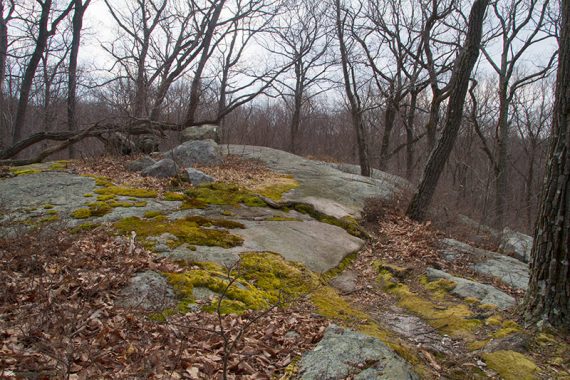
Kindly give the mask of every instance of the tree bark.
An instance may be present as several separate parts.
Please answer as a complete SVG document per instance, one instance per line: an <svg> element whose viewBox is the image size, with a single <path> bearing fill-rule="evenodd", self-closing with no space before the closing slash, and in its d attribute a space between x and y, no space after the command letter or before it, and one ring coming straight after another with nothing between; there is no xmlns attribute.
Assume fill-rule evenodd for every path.
<svg viewBox="0 0 570 380"><path fill-rule="evenodd" d="M561 0L561 35L559 41L559 60L553 117L553 131L552 142L542 196L541 208L534 231L534 242L531 255L529 287L525 299L524 307L526 320L531 323L544 322L565 332L570 331L570 154L570 25L570 0Z"/></svg>
<svg viewBox="0 0 570 380"><path fill-rule="evenodd" d="M6 69L6 63L8 44L8 28L7 24L8 20L4 16L4 1L0 0L0 132L0 149L4 147L2 142L8 143L8 126L6 121L4 99L4 93L3 89Z"/></svg>
<svg viewBox="0 0 570 380"><path fill-rule="evenodd" d="M417 103L418 91L414 89L410 93L410 103L409 107L407 111L405 128L406 130L406 178L410 181L413 175L414 154L414 150L413 146L415 142L414 135L414 126L416 111Z"/></svg>
<svg viewBox="0 0 570 380"><path fill-rule="evenodd" d="M443 133L435 148L430 155L418 187L407 210L407 215L411 218L417 220L424 220L431 203L439 178L448 159L455 141L462 121L463 109L468 88L471 72L477 61L479 54L483 23L489 0L476 0L471 8L466 39L462 50L456 59L450 81L451 87Z"/></svg>
<svg viewBox="0 0 570 380"><path fill-rule="evenodd" d="M387 98L384 120L384 132L382 136L380 151L380 156L379 169L384 171L388 167L389 159L389 152L391 135L393 129L399 101L392 96Z"/></svg>
<svg viewBox="0 0 570 380"><path fill-rule="evenodd" d="M72 36L70 56L69 61L68 84L67 111L67 116L68 130L72 132L77 131L76 106L77 76L77 64L80 45L82 27L84 14L91 0L86 0L84 4L82 0L74 0L74 12L72 22ZM71 144L68 151L71 159L75 156L75 152L74 145Z"/></svg>

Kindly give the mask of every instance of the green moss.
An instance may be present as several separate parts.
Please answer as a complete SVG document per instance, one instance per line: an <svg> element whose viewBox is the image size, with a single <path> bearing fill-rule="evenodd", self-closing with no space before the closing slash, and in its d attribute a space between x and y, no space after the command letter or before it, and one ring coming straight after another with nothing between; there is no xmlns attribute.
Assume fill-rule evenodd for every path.
<svg viewBox="0 0 570 380"><path fill-rule="evenodd" d="M95 193L102 195L114 195L130 197L145 198L154 198L157 196L157 192L154 190L145 189L111 185L106 187L96 189Z"/></svg>
<svg viewBox="0 0 570 380"><path fill-rule="evenodd" d="M90 231L94 229L100 225L98 224L89 222L85 222L71 229L71 232L75 234L83 232Z"/></svg>
<svg viewBox="0 0 570 380"><path fill-rule="evenodd" d="M376 281L384 288L384 290L398 298L398 305L419 316L435 329L455 337L460 337L473 339L472 331L476 328L482 325L481 321L473 318L474 316L468 306L464 304L447 305L443 304L437 304L429 300L423 298L411 291L407 285L400 283L386 269L381 269Z"/></svg>
<svg viewBox="0 0 570 380"><path fill-rule="evenodd" d="M214 226L219 227L231 229L243 229L246 227L241 223L224 219L220 219L208 218L201 216L186 216L185 220L196 223L197 225L205 227L210 227Z"/></svg>
<svg viewBox="0 0 570 380"><path fill-rule="evenodd" d="M478 298L474 297L467 297L463 299L464 302L471 305L476 305L480 303L480 300Z"/></svg>
<svg viewBox="0 0 570 380"><path fill-rule="evenodd" d="M53 171L63 170L67 169L67 168L69 161L64 160L60 160L60 161L53 162L49 167L48 170Z"/></svg>
<svg viewBox="0 0 570 380"><path fill-rule="evenodd" d="M108 187L113 185L112 180L111 178L102 176L98 176L89 174L85 174L84 177L88 177L94 179L95 181L96 186Z"/></svg>
<svg viewBox="0 0 570 380"><path fill-rule="evenodd" d="M298 187L299 183L290 176L289 176L273 180L275 181L269 185L254 189L258 194L276 201L282 200L282 195Z"/></svg>
<svg viewBox="0 0 570 380"><path fill-rule="evenodd" d="M86 219L90 217L91 217L91 210L88 208L81 208L79 209L75 210L69 215L73 218L78 219Z"/></svg>
<svg viewBox="0 0 570 380"><path fill-rule="evenodd" d="M485 320L485 324L491 326L498 326L502 324L503 320L502 316L498 315L493 315Z"/></svg>
<svg viewBox="0 0 570 380"><path fill-rule="evenodd" d="M107 203L98 201L96 202L88 203L87 205L90 211L92 217L93 216L102 216L112 211L112 207Z"/></svg>
<svg viewBox="0 0 570 380"><path fill-rule="evenodd" d="M428 281L423 284L426 290L428 290L434 298L439 300L443 300L448 293L455 288L457 284L453 281L446 279L442 278L434 281Z"/></svg>
<svg viewBox="0 0 570 380"><path fill-rule="evenodd" d="M537 366L531 359L524 355L514 351L498 351L490 353L484 353L482 357L488 367L495 371L505 380L531 380L536 379Z"/></svg>
<svg viewBox="0 0 570 380"><path fill-rule="evenodd" d="M121 207L127 208L132 207L144 207L148 204L147 203L146 201L118 201L112 200L106 203L112 208Z"/></svg>
<svg viewBox="0 0 570 380"><path fill-rule="evenodd" d="M49 210L47 210L46 214L51 215L56 215L59 213L55 210L51 209Z"/></svg>
<svg viewBox="0 0 570 380"><path fill-rule="evenodd" d="M294 221L301 222L302 220L298 218L287 217L279 216L273 216L265 220L268 221Z"/></svg>
<svg viewBox="0 0 570 380"><path fill-rule="evenodd" d="M41 170L35 168L25 167L20 167L18 168L11 168L9 169L10 173L17 176L28 175L36 174L41 173Z"/></svg>
<svg viewBox="0 0 570 380"><path fill-rule="evenodd" d="M367 239L369 236L366 232L358 223L355 219L349 216L344 217L339 219L322 213L315 209L312 205L301 203L294 205L295 210L304 214L306 214L317 220L322 222L340 227L344 229L349 233L354 236Z"/></svg>
<svg viewBox="0 0 570 380"><path fill-rule="evenodd" d="M120 220L114 223L115 228L122 233L128 233L134 230L140 238L147 238L151 236L158 236L164 233L169 233L177 237L179 245L183 244L211 246L219 246L225 248L234 247L243 244L243 239L224 230L218 230L202 228L195 222L184 219L172 220L158 219L147 220L136 217L131 217Z"/></svg>
<svg viewBox="0 0 570 380"><path fill-rule="evenodd" d="M155 210L149 210L144 213L144 217L149 219L164 215L163 212Z"/></svg>
<svg viewBox="0 0 570 380"><path fill-rule="evenodd" d="M490 340L486 339L487 340L476 340L472 342L469 342L467 345L468 350L473 351L475 351L483 349Z"/></svg>
<svg viewBox="0 0 570 380"><path fill-rule="evenodd" d="M99 195L97 198L98 201L106 201L111 200L116 198L116 195L108 194L106 195Z"/></svg>
<svg viewBox="0 0 570 380"><path fill-rule="evenodd" d="M188 208L201 208L211 204L216 205L236 205L243 204L250 207L264 207L268 205L256 195L247 190L241 188L236 185L219 182L207 184L192 188L186 191L186 195L189 197L182 206Z"/></svg>
<svg viewBox="0 0 570 380"><path fill-rule="evenodd" d="M163 194L163 199L167 201L183 201L187 198L184 194L175 192L167 192Z"/></svg>
<svg viewBox="0 0 570 380"><path fill-rule="evenodd" d="M43 205L43 208L47 210L55 208L54 207L54 206L50 204L47 204Z"/></svg>
<svg viewBox="0 0 570 380"><path fill-rule="evenodd" d="M47 223L56 221L60 220L60 218L59 216L54 214L54 215L47 216L40 219L39 222L40 223Z"/></svg>
<svg viewBox="0 0 570 380"><path fill-rule="evenodd" d="M522 330L521 326L519 325L515 322L511 320L507 320L502 323L502 327L492 335L495 338L503 338L514 333L518 332Z"/></svg>
<svg viewBox="0 0 570 380"><path fill-rule="evenodd" d="M85 195L84 193L84 197L88 197L89 198L94 196L94 195L90 193L86 193Z"/></svg>
<svg viewBox="0 0 570 380"><path fill-rule="evenodd" d="M341 274L346 268L352 264L357 257L358 252L353 252L344 257L341 261L337 267L331 269L324 273L323 272L322 278L323 282L327 283L334 278Z"/></svg>

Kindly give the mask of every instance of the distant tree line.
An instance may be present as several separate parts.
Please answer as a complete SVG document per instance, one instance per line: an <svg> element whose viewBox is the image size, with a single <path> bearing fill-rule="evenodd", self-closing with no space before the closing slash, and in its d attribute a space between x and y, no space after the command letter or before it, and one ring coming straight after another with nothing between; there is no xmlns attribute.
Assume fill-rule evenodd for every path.
<svg viewBox="0 0 570 380"><path fill-rule="evenodd" d="M467 37L472 2L453 0L351 0L214 0L168 0L104 1L116 38L101 43L101 54L106 54L105 64L99 68L82 59L85 37L92 41L105 34L96 25L88 27L92 0L0 0L0 111L0 160L5 163L26 163L48 158L94 154L112 141L111 133L121 131L135 140L152 134L165 146L173 144L180 129L201 123L220 123L224 142L255 144L278 147L300 154L358 163L366 176L374 168L389 171L419 183L426 163L446 127L449 104L458 100L456 82L461 79L467 95L456 124L456 137L438 166L442 167L438 182L429 174L436 197L446 200L447 206L500 228L507 225L530 232L538 209L538 196L546 157L553 102L552 73L556 65L559 22L558 2L546 0L499 0L487 4L471 72L454 74Z"/></svg>

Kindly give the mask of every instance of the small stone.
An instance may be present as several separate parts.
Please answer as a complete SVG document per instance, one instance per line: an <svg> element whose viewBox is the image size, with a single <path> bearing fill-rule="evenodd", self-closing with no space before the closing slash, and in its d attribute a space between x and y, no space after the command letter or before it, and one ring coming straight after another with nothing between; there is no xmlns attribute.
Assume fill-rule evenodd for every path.
<svg viewBox="0 0 570 380"><path fill-rule="evenodd" d="M172 150L164 154L164 157L172 159L181 167L188 168L196 164L213 165L220 163L222 160L222 153L220 148L216 142L212 140L191 140L193 141L188 141L176 147Z"/></svg>
<svg viewBox="0 0 570 380"><path fill-rule="evenodd" d="M157 162L148 156L145 156L141 158L133 161L132 161L127 164L127 170L134 172L142 171L144 169L155 164Z"/></svg>
<svg viewBox="0 0 570 380"><path fill-rule="evenodd" d="M158 273L153 271L147 271L136 274L130 281L129 284L121 293L121 297L118 302L122 307L138 308L149 311L160 311L175 305L175 297L172 289L164 277Z"/></svg>
<svg viewBox="0 0 570 380"><path fill-rule="evenodd" d="M207 124L200 126L192 126L185 129L182 133L182 141L203 140L210 139L215 141L216 143L220 142L218 131L219 127L216 125Z"/></svg>
<svg viewBox="0 0 570 380"><path fill-rule="evenodd" d="M204 183L210 183L215 181L216 180L212 177L196 169L192 168L186 168L185 171L187 175L187 179L192 185L197 186Z"/></svg>

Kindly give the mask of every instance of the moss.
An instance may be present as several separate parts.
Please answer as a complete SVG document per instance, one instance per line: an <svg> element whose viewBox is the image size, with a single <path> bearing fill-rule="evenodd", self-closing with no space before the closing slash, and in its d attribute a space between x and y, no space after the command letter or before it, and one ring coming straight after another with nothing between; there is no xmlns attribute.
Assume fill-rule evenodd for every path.
<svg viewBox="0 0 570 380"><path fill-rule="evenodd" d="M71 229L71 232L75 234L83 232L90 231L94 229L100 225L96 223L86 222L85 222Z"/></svg>
<svg viewBox="0 0 570 380"><path fill-rule="evenodd" d="M481 304L477 306L483 310L489 311L493 311L497 309L497 305L491 304Z"/></svg>
<svg viewBox="0 0 570 380"><path fill-rule="evenodd" d="M432 327L442 332L455 337L473 338L472 331L482 324L480 320L474 319L474 315L466 304L447 305L443 304L437 304L427 299L425 299L412 292L407 285L400 283L386 269L381 269L376 281L389 293L398 298L398 305L415 314L422 318Z"/></svg>
<svg viewBox="0 0 570 380"><path fill-rule="evenodd" d="M64 160L60 160L60 161L53 162L49 167L48 170L53 171L63 170L67 169L67 168L69 161Z"/></svg>
<svg viewBox="0 0 570 380"><path fill-rule="evenodd" d="M273 216L265 220L268 221L294 221L301 222L302 220L298 218L289 217L277 216Z"/></svg>
<svg viewBox="0 0 570 380"><path fill-rule="evenodd" d="M475 351L483 349L490 340L488 339L484 340L476 340L467 344L467 347L469 351Z"/></svg>
<svg viewBox="0 0 570 380"><path fill-rule="evenodd" d="M91 217L91 210L88 208L81 208L79 209L75 210L69 215L73 218L78 219L86 219L90 217Z"/></svg>
<svg viewBox="0 0 570 380"><path fill-rule="evenodd" d="M95 193L102 195L114 195L130 197L143 198L155 198L157 195L157 191L153 190L138 188L133 188L121 186L116 186L112 185L101 188L96 189Z"/></svg>
<svg viewBox="0 0 570 380"><path fill-rule="evenodd" d="M221 213L222 215L227 216L233 216L236 215L232 212L228 210L223 210Z"/></svg>
<svg viewBox="0 0 570 380"><path fill-rule="evenodd" d="M260 195L271 199L277 201L281 200L283 195L284 194L298 187L299 183L291 176L283 177L272 179L271 183L262 185L253 189L256 193Z"/></svg>
<svg viewBox="0 0 570 380"><path fill-rule="evenodd" d="M44 207L43 208L47 210L52 209L55 207L51 204L46 204L42 206Z"/></svg>
<svg viewBox="0 0 570 380"><path fill-rule="evenodd" d="M36 174L41 173L41 170L35 168L25 167L20 167L18 168L11 168L9 169L10 173L17 176L28 175Z"/></svg>
<svg viewBox="0 0 570 380"><path fill-rule="evenodd" d="M211 263L198 263L198 269L182 273L170 273L164 274L181 299L181 307L191 304L194 300L193 288L204 287L223 296L220 309L223 314L231 313L240 314L248 310L259 310L264 309L279 302L285 303L310 292L318 283L317 276L300 264L284 260L280 255L268 252L257 253L242 253L239 265L230 275L233 279L235 275L236 281L226 290L229 283L227 273L218 265ZM204 310L215 312L219 298L212 301Z"/></svg>
<svg viewBox="0 0 570 380"><path fill-rule="evenodd" d="M243 229L246 227L241 223L237 222L223 219L218 219L208 218L201 216L189 216L184 219L190 222L193 222L200 226L209 227L213 226L231 229Z"/></svg>
<svg viewBox="0 0 570 380"><path fill-rule="evenodd" d="M59 215L54 214L54 215L47 216L40 219L39 222L40 223L45 223L54 222L60 220L60 219Z"/></svg>
<svg viewBox="0 0 570 380"><path fill-rule="evenodd" d="M46 214L51 215L56 215L59 213L55 210L51 209L49 210L47 210Z"/></svg>
<svg viewBox="0 0 570 380"><path fill-rule="evenodd" d="M326 283L341 274L346 268L352 264L357 257L358 253L357 252L353 252L344 257L341 261L336 267L329 270L322 275L322 280Z"/></svg>
<svg viewBox="0 0 570 380"><path fill-rule="evenodd" d="M111 186L113 185L112 180L111 178L102 176L98 176L89 174L85 174L84 177L88 177L94 179L95 181L96 186L107 187Z"/></svg>
<svg viewBox="0 0 570 380"><path fill-rule="evenodd" d="M495 371L505 380L531 380L536 379L537 366L531 359L524 355L514 351L504 351L502 350L490 353L484 353L482 357L488 367Z"/></svg>
<svg viewBox="0 0 570 380"><path fill-rule="evenodd" d="M85 195L84 193L84 197L85 197L89 198L94 196L94 195L90 193L86 193Z"/></svg>
<svg viewBox="0 0 570 380"><path fill-rule="evenodd" d="M522 330L521 326L519 325L515 322L511 320L507 320L502 323L502 327L492 335L495 338L503 338L514 333L518 332Z"/></svg>
<svg viewBox="0 0 570 380"><path fill-rule="evenodd" d="M476 305L480 303L480 300L478 298L474 297L467 297L463 299L464 302L471 305Z"/></svg>
<svg viewBox="0 0 570 380"><path fill-rule="evenodd" d="M150 220L141 219L137 217L131 217L120 220L114 223L115 228L122 233L128 233L133 230L143 239L153 236L158 236L164 233L169 233L177 237L179 245L183 244L211 246L219 246L224 248L228 248L238 246L243 243L243 239L224 230L218 230L202 228L195 222L184 219L173 220L169 220L157 218Z"/></svg>
<svg viewBox="0 0 570 380"><path fill-rule="evenodd" d="M155 210L149 210L144 213L144 217L149 219L164 215L163 212Z"/></svg>
<svg viewBox="0 0 570 380"><path fill-rule="evenodd" d="M106 201L111 200L116 198L116 195L110 194L106 194L108 195L99 195L97 198L98 201Z"/></svg>
<svg viewBox="0 0 570 380"><path fill-rule="evenodd" d="M294 206L295 210L304 214L306 214L317 220L322 222L340 227L344 229L349 233L354 236L362 238L369 238L369 236L366 232L358 223L354 218L347 216L339 219L322 213L315 209L312 205L303 203L299 203Z"/></svg>
<svg viewBox="0 0 570 380"><path fill-rule="evenodd" d="M183 201L187 198L186 197L184 194L175 192L167 192L163 194L163 199L167 201Z"/></svg>
<svg viewBox="0 0 570 380"><path fill-rule="evenodd" d="M498 315L493 315L485 320L485 324L491 326L498 326L502 324L503 320L502 316Z"/></svg>
<svg viewBox="0 0 570 380"><path fill-rule="evenodd" d="M183 206L189 208L201 208L211 204L214 205L236 205L243 204L250 207L264 207L268 205L256 195L249 191L241 188L236 185L219 182L206 184L186 190L186 195L189 197Z"/></svg>
<svg viewBox="0 0 570 380"><path fill-rule="evenodd" d="M144 207L148 204L147 203L146 201L118 201L112 200L106 203L112 208L121 207L127 208L132 207Z"/></svg>
<svg viewBox="0 0 570 380"><path fill-rule="evenodd" d="M434 281L429 281L423 284L426 290L428 290L434 298L439 300L443 300L448 293L455 288L457 284L451 280L442 278Z"/></svg>
<svg viewBox="0 0 570 380"><path fill-rule="evenodd" d="M112 211L112 206L105 202L102 202L98 201L96 202L88 203L87 205L91 212L91 216L102 216Z"/></svg>

